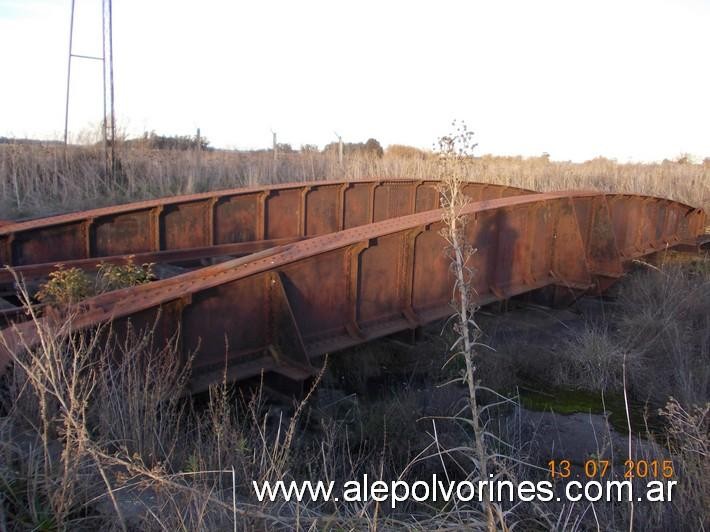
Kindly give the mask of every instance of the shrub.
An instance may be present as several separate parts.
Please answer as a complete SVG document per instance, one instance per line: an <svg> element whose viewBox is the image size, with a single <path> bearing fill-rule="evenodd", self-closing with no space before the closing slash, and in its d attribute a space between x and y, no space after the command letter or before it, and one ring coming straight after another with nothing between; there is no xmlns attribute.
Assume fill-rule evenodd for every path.
<svg viewBox="0 0 710 532"><path fill-rule="evenodd" d="M88 275L82 270L78 268L73 268L65 269L60 265L57 270L50 273L48 282L42 284L36 295L41 302L56 306L61 306L74 304L94 294L94 287L92 282Z"/></svg>
<svg viewBox="0 0 710 532"><path fill-rule="evenodd" d="M634 392L642 400L650 399L658 405L664 405L672 394L682 405L703 404L710 395L710 368L707 363L710 351L710 271L707 267L710 261L705 260L691 265L667 264L657 269L650 268L630 276L619 287L619 337L627 350L633 350L642 356L643 362L630 376Z"/></svg>
<svg viewBox="0 0 710 532"><path fill-rule="evenodd" d="M672 398L659 413L667 420L670 446L675 452L677 458L676 463L682 467L682 471L676 471L678 482L678 492L674 493L673 502L678 508L682 522L677 524L677 529L698 530L707 529L710 522L707 511L697 511L701 509L707 509L710 504L710 402L687 409L680 405L676 399Z"/></svg>
<svg viewBox="0 0 710 532"><path fill-rule="evenodd" d="M139 265L134 264L133 257L128 257L127 262L120 265L101 263L98 268L97 275L93 278L81 269L77 268L64 269L63 265L58 265L58 269L50 273L48 281L41 285L36 295L37 299L42 302L54 306L65 306L75 304L86 298L97 294L147 283L155 279L152 263Z"/></svg>
<svg viewBox="0 0 710 532"><path fill-rule="evenodd" d="M611 335L606 325L590 323L586 325L585 330L578 335L572 336L563 342L559 350L554 379L562 386L593 391L605 390L610 391L620 391L623 385L622 370L626 353L626 361L627 369L632 372L638 367L639 359L638 355L631 351L626 351Z"/></svg>
<svg viewBox="0 0 710 532"><path fill-rule="evenodd" d="M99 267L97 279L98 292L103 292L121 289L147 283L155 279L153 269L154 263L145 263L141 265L134 264L132 256L129 256L125 265L118 265L107 263L102 263Z"/></svg>
<svg viewBox="0 0 710 532"><path fill-rule="evenodd" d="M386 156L391 157L398 157L412 159L424 160L429 156L426 152L420 149L411 146L394 144L396 145L389 145L386 150Z"/></svg>

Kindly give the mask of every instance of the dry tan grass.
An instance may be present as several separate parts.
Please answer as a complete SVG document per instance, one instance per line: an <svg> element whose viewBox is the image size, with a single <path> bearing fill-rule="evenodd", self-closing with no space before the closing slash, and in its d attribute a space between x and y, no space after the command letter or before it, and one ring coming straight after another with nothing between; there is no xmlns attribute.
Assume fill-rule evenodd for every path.
<svg viewBox="0 0 710 532"><path fill-rule="evenodd" d="M630 374L633 390L641 401L649 400L656 404L664 404L670 396L675 397L684 407L701 406L710 399L710 369L707 364L710 354L710 260L704 257L689 265L663 264L658 268L643 265L642 270L628 277L619 287L619 299L622 309L618 316L617 327L622 350L628 353L636 353L642 364Z"/></svg>
<svg viewBox="0 0 710 532"><path fill-rule="evenodd" d="M4 410L0 430L0 530L74 529L189 530L278 530L311 529L386 530L402 529L401 517L412 518L408 510L395 515L371 501L361 504L283 501L259 503L251 490L251 481L357 479L365 472L373 479L403 474L390 463L389 453L352 449L342 421L325 420L316 438L303 431L310 397L288 409L272 409L258 389L254 395L240 396L223 383L213 386L205 403L184 396L189 366L178 366L172 348L155 349L150 332L129 335L124 341L106 340L106 334L71 334L65 329L42 329L42 344L15 359L15 368L0 403ZM471 508L464 513L421 513L407 523L412 530L461 524L472 529L480 528L480 513Z"/></svg>
<svg viewBox="0 0 710 532"><path fill-rule="evenodd" d="M400 528L485 529L491 521L480 508L436 508L406 507L398 514L385 514L377 505L256 504L249 489L251 479L355 479L365 472L377 477L416 476L418 459L409 455L409 445L402 453L409 463L398 463L383 448L353 449L345 426L337 419L324 419L316 439L302 429L307 407L303 402L284 417L272 413L259 394L242 399L231 394L225 385L213 387L203 408L182 396L189 368L179 372L170 349L154 349L150 334L137 334L116 342L105 342L106 336L71 335L62 330L45 330L41 345L16 360L15 371L3 392L5 410L0 429L0 529L74 528L223 529L232 527L235 516L241 529L329 528L386 530ZM0 145L0 218L54 212L176 193L271 182L375 176L429 178L438 176L438 162L432 155L396 148L381 157L348 157L342 169L331 155L311 152L285 155L275 166L269 153L206 152L198 175L191 152L152 151L136 148L121 151L122 176L114 183L105 179L100 151L90 148L71 148L66 165L60 148ZM697 204L708 204L708 166L680 163L652 165L621 165L601 159L582 164L551 162L545 158L528 159L483 157L467 160L460 170L464 179L505 183L536 189L591 188L662 195ZM707 277L689 279L663 274L651 285L646 278L624 296L629 308L628 331L654 330L672 352L673 374L665 364L647 368L642 380L654 383L672 373L674 389L685 386L680 377L692 374L696 383L707 354L705 298L688 303L688 297L706 288ZM706 503L707 451L707 407L684 403L667 407L678 463L690 480L685 505L671 514L674 524L684 525L683 516L699 512ZM546 530L571 521L575 526L556 528L583 529L580 515L555 516L547 509L520 505L514 514L495 517L499 524L520 522ZM397 426L413 424L399 410L408 409L413 402L405 397L387 415L401 417L397 420L383 419L381 432L411 440L411 435ZM439 440L419 446L430 462L442 459ZM637 347L652 361L666 356L642 342L650 336L639 334ZM231 467L237 483L237 508L232 507ZM697 392L697 398L707 397L707 380L703 380ZM651 307L652 315L636 314L636 306ZM514 449L505 448L512 463L520 460ZM129 502L137 501L140 507L131 514ZM685 319L700 312L704 320ZM472 456L469 447L460 456ZM518 478L530 473L521 469Z"/></svg>
<svg viewBox="0 0 710 532"><path fill-rule="evenodd" d="M622 364L626 364L627 371L635 375L642 369L642 362L640 354L633 350L626 350L621 342L612 336L609 323L587 323L584 330L577 334L572 335L564 342L556 355L557 360L553 372L553 381L557 384L566 388L583 389L594 392L614 392L618 393L623 389Z"/></svg>
<svg viewBox="0 0 710 532"><path fill-rule="evenodd" d="M241 530L343 527L356 530L425 529L486 529L486 515L473 505L441 508L405 507L395 515L373 505L307 503L257 503L249 489L251 479L355 479L365 472L373 478L424 478L439 465L455 478L465 478L471 468L456 469L470 454L470 445L458 444L459 451L447 451L447 442L438 439L429 419L419 420L414 397L406 392L387 397L383 404L367 407L371 416L358 416L366 434L378 444L370 447L350 434L348 424L338 417L319 417L318 427L306 429L307 417L316 415L305 405L298 409L272 409L260 394L241 398L222 385L215 385L201 405L182 396L189 367L179 369L171 349L156 349L149 334L132 334L119 341L106 341L106 335L70 335L62 328L42 331L42 344L16 360L15 368L2 393L4 411L0 420L0 529L119 529L122 525L147 530L230 529L236 512L232 505L232 466L237 489L236 517ZM676 506L653 507L662 515L638 513L636 529L674 529L658 525L697 528L707 501L708 405L672 402L666 409L670 424L669 452L679 473L683 495ZM659 312L627 325L633 329L655 330L662 338L658 352L643 353L653 361L664 355L661 345L679 342L668 362L677 368L672 375L697 374L707 357L699 357L707 344L671 334L678 327L690 330L705 323L691 321L696 309L687 297L698 289L685 274L651 271L655 278L641 278L624 297L624 305L652 299ZM496 521L548 529L583 530L593 523L590 513L583 520L584 507L561 509L557 506L521 505ZM496 471L507 479L533 479L545 473L526 466L518 447L497 448ZM668 364L649 363L639 378L660 393L659 383L668 381L680 397L686 382L670 378ZM626 518L621 508L596 507L596 517L604 529L620 529ZM694 390L697 398L707 398L707 387ZM705 276L702 264L692 276ZM439 455L445 452L452 460L444 463ZM446 421L437 419L440 435ZM414 426L427 425L426 433ZM624 310L632 317L633 307Z"/></svg>
<svg viewBox="0 0 710 532"><path fill-rule="evenodd" d="M140 146L117 146L121 176L112 182L104 174L104 162L100 148L76 146L69 147L65 161L63 148L56 146L18 145L0 145L0 219L42 215L183 193L280 182L378 177L432 178L437 175L437 159L434 154L402 146L391 146L381 158L366 153L346 154L343 166L339 165L336 154L313 151L280 154L276 164L271 152L206 151L201 153L199 169L195 153L188 151L148 149ZM622 164L602 158L580 163L550 161L547 157L528 158L483 156L474 158L465 168L465 180L508 184L542 191L568 189L596 189L605 191L630 192L667 197L698 206L710 207L710 164L692 164L686 161L651 164Z"/></svg>

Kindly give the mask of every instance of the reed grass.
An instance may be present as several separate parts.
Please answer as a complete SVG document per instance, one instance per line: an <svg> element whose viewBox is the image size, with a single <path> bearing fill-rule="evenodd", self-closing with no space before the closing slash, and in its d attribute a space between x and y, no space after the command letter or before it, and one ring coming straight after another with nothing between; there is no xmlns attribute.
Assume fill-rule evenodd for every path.
<svg viewBox="0 0 710 532"><path fill-rule="evenodd" d="M177 194L274 183L341 179L402 177L416 179L429 179L437 175L438 162L436 154L408 147L392 146L380 157L368 152L346 153L341 167L336 153L310 150L280 154L274 163L273 152L203 151L198 159L195 152L187 150L156 150L130 144L117 146L118 176L112 180L106 175L102 150L93 146L70 146L67 151L57 145L0 144L0 219L45 215ZM530 158L486 156L472 158L465 168L463 177L467 180L505 184L542 191L570 189L592 189L613 192L655 195L678 200L695 206L710 207L710 161L696 165L684 159L651 164L619 163L602 157L582 163L551 161L547 156Z"/></svg>

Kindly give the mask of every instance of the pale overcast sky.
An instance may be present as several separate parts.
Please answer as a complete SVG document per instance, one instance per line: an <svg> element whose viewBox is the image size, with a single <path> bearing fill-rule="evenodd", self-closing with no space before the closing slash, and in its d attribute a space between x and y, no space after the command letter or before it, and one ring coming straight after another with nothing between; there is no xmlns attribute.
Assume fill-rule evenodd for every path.
<svg viewBox="0 0 710 532"><path fill-rule="evenodd" d="M113 0L116 107L120 127L134 135L151 130L164 134L194 134L197 126L216 147L252 148L269 146L273 128L283 143L323 145L333 140L335 130L347 141L362 141L375 136L383 145L402 143L430 149L435 138L447 132L452 118L466 121L479 143L478 153L537 155L548 151L554 159L584 160L600 155L626 160L658 160L687 152L699 157L710 157L710 0L654 1L544 1L323 1ZM70 10L70 0L0 0L0 136L62 138ZM70 129L74 134L101 120L101 64L80 60L73 63L71 94ZM74 53L100 54L100 0L76 0Z"/></svg>

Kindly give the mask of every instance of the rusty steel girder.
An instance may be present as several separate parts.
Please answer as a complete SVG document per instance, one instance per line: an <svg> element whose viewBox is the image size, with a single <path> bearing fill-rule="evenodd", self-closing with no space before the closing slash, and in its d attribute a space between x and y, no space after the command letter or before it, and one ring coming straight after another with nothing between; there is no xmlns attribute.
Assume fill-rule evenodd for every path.
<svg viewBox="0 0 710 532"><path fill-rule="evenodd" d="M226 244L310 237L439 207L438 182L395 179L338 182L325 181L228 190L158 199L0 225L0 266L45 265L45 270L60 262L178 250L199 249ZM529 190L493 184L469 183L464 190L474 201L533 193Z"/></svg>
<svg viewBox="0 0 710 532"><path fill-rule="evenodd" d="M304 239L300 237L261 240L249 242L241 242L229 244L218 244L204 247L136 253L95 258L68 260L50 263L32 264L0 270L0 286L14 284L16 279L21 279L25 281L35 281L46 277L52 272L60 268L78 268L85 271L97 270L103 264L111 264L122 265L131 261L135 264L156 263L171 263L175 264L188 263L203 259L212 259L218 257L240 257L268 249L275 246L282 245Z"/></svg>
<svg viewBox="0 0 710 532"><path fill-rule="evenodd" d="M266 372L299 382L313 374L312 358L403 330L410 329L449 316L453 282L442 236L442 210L430 210L363 225L291 243L160 281L89 298L63 315L47 314L40 324L69 319L75 331L112 321L114 331L153 329L159 343L175 339L183 362L194 352L191 389L197 393L222 378L226 362L228 378L236 382ZM592 192L567 192L525 195L473 202L462 213L467 216L466 240L477 249L472 259L476 302L481 305L552 286L561 297L574 298L589 290L602 290L621 275L629 261L656 251L695 242L705 225L705 212L670 200ZM37 342L37 324L28 321L2 330L7 351L0 350L0 363L4 369L14 351Z"/></svg>

